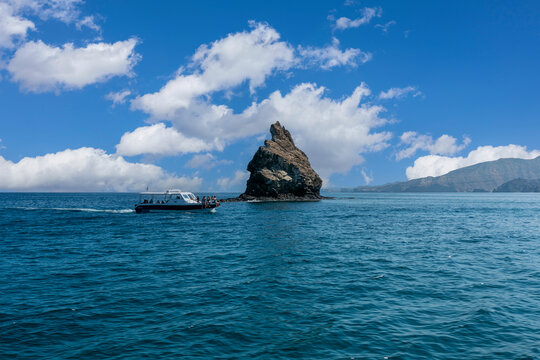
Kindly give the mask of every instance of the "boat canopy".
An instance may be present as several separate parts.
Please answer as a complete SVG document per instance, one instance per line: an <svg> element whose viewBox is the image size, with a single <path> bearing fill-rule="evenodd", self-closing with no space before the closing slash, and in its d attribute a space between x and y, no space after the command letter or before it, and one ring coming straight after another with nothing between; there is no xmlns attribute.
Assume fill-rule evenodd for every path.
<svg viewBox="0 0 540 360"><path fill-rule="evenodd" d="M184 192L178 189L172 189L162 192L154 192L148 191L139 193L139 203L145 203L149 201L153 202L158 199L159 203L177 203L181 202L190 203L198 203L197 198L193 193L189 192Z"/></svg>

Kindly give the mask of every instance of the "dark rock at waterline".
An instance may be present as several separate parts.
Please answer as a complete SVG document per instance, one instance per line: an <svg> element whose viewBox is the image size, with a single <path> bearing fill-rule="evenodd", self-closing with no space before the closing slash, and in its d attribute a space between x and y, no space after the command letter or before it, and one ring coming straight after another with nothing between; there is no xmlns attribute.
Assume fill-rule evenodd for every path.
<svg viewBox="0 0 540 360"><path fill-rule="evenodd" d="M316 201L322 199L320 192L322 181L318 174L313 170L305 153L296 147L289 131L277 122L269 127L273 139L265 141L265 145L260 147L248 165L247 169L250 173L245 192L236 199L227 199L231 201Z"/></svg>

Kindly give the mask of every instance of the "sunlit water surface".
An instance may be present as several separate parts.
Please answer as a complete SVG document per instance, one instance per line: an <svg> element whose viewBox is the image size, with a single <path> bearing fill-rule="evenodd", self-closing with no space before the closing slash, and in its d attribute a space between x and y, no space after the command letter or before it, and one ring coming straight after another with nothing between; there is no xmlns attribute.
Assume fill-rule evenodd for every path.
<svg viewBox="0 0 540 360"><path fill-rule="evenodd" d="M427 359L540 359L540 194L334 194L343 198L312 203L226 203L216 212L160 212L136 215L132 210L136 194L0 194L0 359L188 359L192 358Z"/></svg>

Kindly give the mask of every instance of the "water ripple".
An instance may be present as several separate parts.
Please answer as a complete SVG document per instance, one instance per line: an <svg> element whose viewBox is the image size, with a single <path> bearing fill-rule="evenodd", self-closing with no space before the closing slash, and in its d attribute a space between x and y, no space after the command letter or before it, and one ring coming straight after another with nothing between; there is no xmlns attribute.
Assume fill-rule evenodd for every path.
<svg viewBox="0 0 540 360"><path fill-rule="evenodd" d="M529 194L357 194L318 203L226 203L215 213L183 212L131 214L136 194L0 194L0 358L35 359L229 358L390 359L540 359L540 196Z"/></svg>

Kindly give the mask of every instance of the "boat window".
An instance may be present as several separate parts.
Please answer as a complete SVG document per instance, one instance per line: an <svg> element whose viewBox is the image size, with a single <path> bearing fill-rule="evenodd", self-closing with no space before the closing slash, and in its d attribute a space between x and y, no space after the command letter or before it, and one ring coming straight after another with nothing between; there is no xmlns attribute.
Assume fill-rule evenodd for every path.
<svg viewBox="0 0 540 360"><path fill-rule="evenodd" d="M185 201L186 199L186 201L190 199L189 198L187 195L183 194L182 195Z"/></svg>
<svg viewBox="0 0 540 360"><path fill-rule="evenodd" d="M194 196L195 195L190 193L189 196L192 200L196 200L196 197Z"/></svg>

